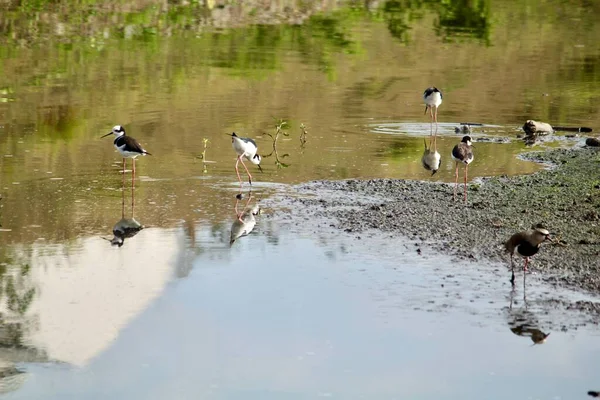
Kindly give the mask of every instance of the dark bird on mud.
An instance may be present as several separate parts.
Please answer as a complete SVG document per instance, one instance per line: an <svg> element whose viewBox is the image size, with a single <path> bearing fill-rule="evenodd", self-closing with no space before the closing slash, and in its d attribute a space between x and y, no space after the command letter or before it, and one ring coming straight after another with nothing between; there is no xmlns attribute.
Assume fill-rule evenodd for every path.
<svg viewBox="0 0 600 400"><path fill-rule="evenodd" d="M429 147L427 146L427 142L424 138L424 143L425 149L421 160L424 168L425 169L432 172L432 176L437 172L440 166L441 162L441 156L437 149L435 137L430 143ZM431 145L433 141L433 146Z"/></svg>
<svg viewBox="0 0 600 400"><path fill-rule="evenodd" d="M527 271L527 266L529 262L529 258L536 254L539 250L542 243L550 240L550 232L541 224L536 224L531 230L519 232L514 234L506 241L505 246L506 251L510 253L511 261L511 278L510 282L514 286L515 277L514 270L514 263L513 256L516 255L523 257L525 259L523 269L524 275Z"/></svg>
<svg viewBox="0 0 600 400"><path fill-rule="evenodd" d="M235 132L230 135L232 138L232 146L237 155L235 167L238 179L241 186L242 182L237 165L241 162L247 172L249 183L252 184L252 177L247 167L244 163L243 158L245 158L257 166L262 171L260 164L262 157L257 154L258 148L256 142L250 138L244 138L237 136Z"/></svg>
<svg viewBox="0 0 600 400"><path fill-rule="evenodd" d="M435 134L437 135L438 126L437 119L437 111L439 106L441 105L443 96L441 91L435 87L429 87L424 91L423 95L423 99L426 106L425 111L425 115L428 109L430 110L431 120L431 129L430 134L434 133L433 132L433 123L435 122L436 129L435 130Z"/></svg>
<svg viewBox="0 0 600 400"><path fill-rule="evenodd" d="M461 163L465 165L464 183L464 201L467 202L467 183L468 165L474 160L474 156L472 147L471 142L471 137L467 135L462 138L461 142L454 146L452 153L452 157L456 164L455 173L455 177L454 198L456 201L456 196L458 184L458 176L459 164Z"/></svg>
<svg viewBox="0 0 600 400"><path fill-rule="evenodd" d="M108 136L112 134L116 136L114 143L115 147L123 157L123 173L124 175L126 164L126 158L132 158L132 183L135 178L135 159L139 156L152 155L142 147L135 138L126 135L125 129L121 125L117 125L112 128L112 131L102 137Z"/></svg>

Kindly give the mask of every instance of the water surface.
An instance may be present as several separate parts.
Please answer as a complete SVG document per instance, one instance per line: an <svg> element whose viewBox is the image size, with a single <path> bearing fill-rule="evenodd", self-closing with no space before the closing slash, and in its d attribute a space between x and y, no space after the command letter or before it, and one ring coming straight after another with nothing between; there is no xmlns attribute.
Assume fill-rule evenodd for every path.
<svg viewBox="0 0 600 400"><path fill-rule="evenodd" d="M255 170L254 203L275 193L295 194L290 185L316 179L391 178L453 181L451 149L460 139L453 129L462 122L482 123L471 135L477 139L503 139L503 143L475 141L476 160L469 168L469 177L533 173L541 166L517 158L529 148L515 137L525 120L532 118L558 125L598 126L597 78L600 53L596 5L552 0L541 4L499 0L474 2L369 2L353 8L324 3L324 10L296 24L248 24L244 17L261 21L264 11L229 7L205 9L195 4L147 8L136 2L128 9L92 13L90 9L6 3L0 21L0 243L3 366L20 368L6 387L14 398L125 397L306 398L336 396L344 398L482 398L573 398L593 387L594 331L553 331L547 344L530 347L531 341L514 335L503 318L510 293L507 284L484 264L461 272L445 257L415 258L412 250L395 249L404 238L363 245L257 217L254 231L229 246L238 186L228 132L254 138L259 145L264 173ZM443 165L434 177L422 168L420 158L431 128L420 97L430 84L443 90L438 143ZM135 191L130 191L131 162L122 181L121 161L109 138L99 139L116 124L121 124L154 155L137 161ZM133 220L145 227L118 247L110 245L115 224ZM550 290L533 283L532 312L547 313L540 303ZM282 119L287 124L274 149L270 136ZM579 144L581 139L562 139L538 147ZM271 6L283 13L298 6L284 1ZM440 288L450 274L460 289ZM307 128L306 143L300 142L301 124ZM553 326L547 318L540 329Z"/></svg>

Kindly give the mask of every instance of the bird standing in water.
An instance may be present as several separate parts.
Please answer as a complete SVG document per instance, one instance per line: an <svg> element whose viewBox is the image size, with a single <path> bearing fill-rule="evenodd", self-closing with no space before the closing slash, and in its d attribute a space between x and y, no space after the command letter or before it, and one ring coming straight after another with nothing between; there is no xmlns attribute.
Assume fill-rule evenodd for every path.
<svg viewBox="0 0 600 400"><path fill-rule="evenodd" d="M471 144L471 136L464 136L461 141L461 142L454 146L452 153L452 157L456 164L455 173L455 177L454 198L456 201L456 197L458 182L458 175L459 163L463 163L465 165L464 184L464 201L467 202L467 183L468 165L474 160L474 156Z"/></svg>
<svg viewBox="0 0 600 400"><path fill-rule="evenodd" d="M511 278L510 282L514 287L514 281L515 279L513 255L519 255L525 259L523 268L524 274L527 272L527 266L529 262L529 258L536 254L539 250L542 243L550 240L550 232L541 224L536 224L531 230L519 232L512 235L505 243L505 248L508 253L510 253L511 261Z"/></svg>
<svg viewBox="0 0 600 400"><path fill-rule="evenodd" d="M139 156L152 155L144 149L143 149L136 139L130 136L127 136L124 128L120 125L115 125L112 129L112 131L102 137L108 136L112 134L116 136L114 143L115 147L123 157L123 175L125 172L126 162L126 158L132 158L132 185L135 178L135 159Z"/></svg>
<svg viewBox="0 0 600 400"><path fill-rule="evenodd" d="M262 157L256 153L258 149L256 142L250 138L244 138L237 136L235 132L230 135L232 138L232 146L238 156L236 161L235 168L240 185L243 184L239 173L238 164L240 161L247 172L249 183L252 184L252 177L247 167L244 163L243 158L245 158L257 166L262 171L260 164Z"/></svg>
<svg viewBox="0 0 600 400"><path fill-rule="evenodd" d="M425 115L428 109L430 110L431 120L431 128L430 135L433 134L433 123L435 122L436 129L435 130L435 134L437 135L438 128L437 115L437 111L442 102L443 96L441 91L435 87L429 87L424 91L423 95L423 99L426 106L425 111Z"/></svg>

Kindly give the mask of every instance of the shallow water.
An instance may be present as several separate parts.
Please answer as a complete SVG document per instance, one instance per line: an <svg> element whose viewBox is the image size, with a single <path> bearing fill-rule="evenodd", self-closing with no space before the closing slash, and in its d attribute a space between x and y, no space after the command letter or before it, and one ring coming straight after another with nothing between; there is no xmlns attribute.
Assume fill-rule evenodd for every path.
<svg viewBox="0 0 600 400"><path fill-rule="evenodd" d="M529 149L515 137L525 120L531 118L561 125L596 127L599 117L596 85L600 55L595 7L556 1L533 6L511 1L492 2L403 5L388 0L368 10L335 8L298 26L263 26L209 29L178 8L166 22L152 14L123 13L96 19L80 33L78 14L63 16L65 26L53 28L54 14L3 13L0 19L0 195L0 255L3 320L0 326L1 343L15 350L0 356L6 366L18 365L27 379L11 396L16 398L55 397L164 397L169 392L185 397L302 398L336 396L344 398L444 397L477 398L492 387L490 398L572 398L590 389L595 335L592 331L554 331L545 345L528 347L531 341L511 334L503 317L509 294L507 284L484 265L476 267L485 284L479 284L469 269L460 275L443 256L412 257L413 250L392 250L386 241L361 245L355 240L320 235L259 216L253 232L229 246L237 186L229 132L255 138L263 155L263 174L252 168L255 179L253 203L278 192L294 194L289 185L310 180L381 177L453 181L451 149L462 137L453 131L462 121L485 124L473 129L476 160L469 168L469 179L491 175L531 173L542 167L516 157ZM422 168L420 159L431 128L420 97L425 87L434 84L444 91L437 142L443 166L435 176ZM99 138L120 123L154 155L137 161L134 199L130 190L131 162L123 179L120 160L109 138ZM110 245L114 225L132 217L146 227L118 248ZM532 310L543 315L548 311L535 303L549 290L532 282ZM268 136L281 118L288 123L275 151ZM560 139L534 148L581 143L561 135ZM301 123L307 127L306 144L300 144ZM439 286L450 279L459 289ZM477 141L503 138L504 143Z"/></svg>

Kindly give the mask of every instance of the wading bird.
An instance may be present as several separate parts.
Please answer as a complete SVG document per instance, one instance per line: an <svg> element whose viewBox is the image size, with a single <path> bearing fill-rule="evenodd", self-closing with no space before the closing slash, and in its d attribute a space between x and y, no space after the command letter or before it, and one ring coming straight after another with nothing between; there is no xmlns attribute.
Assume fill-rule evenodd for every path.
<svg viewBox="0 0 600 400"><path fill-rule="evenodd" d="M524 275L527 271L527 266L529 262L529 258L536 254L539 250L542 243L550 240L550 232L541 224L537 224L530 229L531 230L519 232L514 234L506 241L505 246L506 251L510 253L511 263L511 276L510 283L514 286L515 277L514 270L514 262L513 257L515 254L524 258L524 265L523 269Z"/></svg>
<svg viewBox="0 0 600 400"><path fill-rule="evenodd" d="M435 130L435 134L437 135L438 126L437 117L437 111L442 102L443 97L442 92L435 87L429 87L424 91L423 95L423 99L426 106L425 111L425 115L428 109L430 110L431 120L431 128L430 135L433 134L433 123L435 122L436 129Z"/></svg>
<svg viewBox="0 0 600 400"><path fill-rule="evenodd" d="M141 147L135 138L126 135L125 129L120 125L115 125L112 129L112 131L102 137L108 136L112 134L116 136L114 143L115 147L123 157L123 175L125 172L126 162L126 158L132 158L132 183L134 182L135 176L135 159L139 156L152 155Z"/></svg>
<svg viewBox="0 0 600 400"><path fill-rule="evenodd" d="M244 157L257 166L262 173L262 169L260 165L261 160L261 156L257 154L257 150L258 150L256 142L250 138L246 138L238 137L234 131L230 136L232 137L232 146L238 156L236 161L235 168L240 185L243 183L240 176L238 167L238 163L241 162L247 172L249 183L252 184L252 177L246 165L244 164L243 159Z"/></svg>
<svg viewBox="0 0 600 400"><path fill-rule="evenodd" d="M474 160L474 156L473 151L471 144L471 136L464 136L461 141L453 148L452 153L452 157L456 164L455 173L455 177L454 198L456 201L456 197L458 182L458 175L459 163L463 163L465 165L464 182L464 201L467 202L467 185L468 165Z"/></svg>

